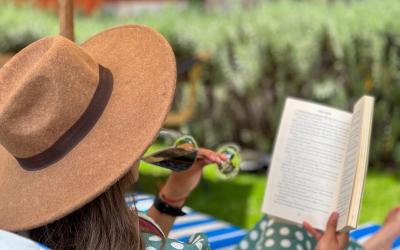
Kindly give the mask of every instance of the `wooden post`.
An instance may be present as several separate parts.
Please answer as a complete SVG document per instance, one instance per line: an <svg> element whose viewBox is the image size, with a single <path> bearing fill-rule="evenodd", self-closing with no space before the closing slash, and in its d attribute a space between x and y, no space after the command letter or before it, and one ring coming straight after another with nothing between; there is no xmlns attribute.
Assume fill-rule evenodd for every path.
<svg viewBox="0 0 400 250"><path fill-rule="evenodd" d="M73 41L74 41L74 21L73 4L73 0L59 0L59 19L60 35L61 35Z"/></svg>

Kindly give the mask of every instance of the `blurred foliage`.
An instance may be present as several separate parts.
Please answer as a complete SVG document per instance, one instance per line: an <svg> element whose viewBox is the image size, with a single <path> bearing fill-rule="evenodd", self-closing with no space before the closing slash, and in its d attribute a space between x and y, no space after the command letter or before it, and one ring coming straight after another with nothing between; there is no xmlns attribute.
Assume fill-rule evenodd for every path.
<svg viewBox="0 0 400 250"><path fill-rule="evenodd" d="M90 18L77 16L75 27L77 40L82 41L101 30L121 23L141 23L151 26L163 33L172 45L179 61L207 51L213 55L205 66L195 118L181 129L194 135L202 145L213 146L220 142L235 141L246 147L271 151L285 96L295 96L350 110L354 102L363 94L369 94L376 97L373 137L371 147L371 160L375 166L386 166L391 167L400 162L400 30L400 6L396 0L360 0L356 1L291 1L269 1L251 10L211 11L204 12L201 8L191 8L185 11L170 8L156 14L145 14L128 20L96 14ZM56 34L58 27L57 20L54 14L37 10L28 5L18 6L3 1L0 5L0 51L16 51L32 41L48 34Z"/></svg>

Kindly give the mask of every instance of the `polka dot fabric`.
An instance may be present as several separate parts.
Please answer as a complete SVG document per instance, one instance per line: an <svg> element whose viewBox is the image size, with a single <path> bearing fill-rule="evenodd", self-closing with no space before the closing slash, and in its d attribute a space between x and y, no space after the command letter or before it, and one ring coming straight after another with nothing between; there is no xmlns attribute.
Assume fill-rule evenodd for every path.
<svg viewBox="0 0 400 250"><path fill-rule="evenodd" d="M262 250L266 249L281 250L308 250L315 249L316 243L315 239L303 228L299 226L286 224L276 223L271 219L265 217L260 221L259 221L249 233L243 239L236 248L236 250ZM350 242L346 250L359 250L363 249L361 246L354 242Z"/></svg>
<svg viewBox="0 0 400 250"><path fill-rule="evenodd" d="M310 250L315 249L316 243L315 239L303 228L299 226L286 224L276 223L271 219L265 217L256 224L236 247L235 250L266 250L270 249L277 250ZM171 239L163 239L155 235L147 233L142 233L142 237L144 240L146 245L145 250L157 250L161 249L170 250L211 250L207 237L203 234L195 234L190 237L188 243L186 243ZM363 247L354 242L350 242L346 249L347 250L362 250Z"/></svg>
<svg viewBox="0 0 400 250"><path fill-rule="evenodd" d="M203 234L195 234L191 236L187 243L182 242L168 238L164 239L158 236L148 233L142 233L142 237L145 242L145 250L157 250L161 249L166 250L210 250L210 249L207 237Z"/></svg>

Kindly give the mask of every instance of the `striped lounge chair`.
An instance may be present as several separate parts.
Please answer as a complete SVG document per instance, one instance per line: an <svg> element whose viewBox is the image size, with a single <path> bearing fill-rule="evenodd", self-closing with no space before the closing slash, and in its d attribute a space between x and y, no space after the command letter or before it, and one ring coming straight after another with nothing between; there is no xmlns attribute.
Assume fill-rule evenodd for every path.
<svg viewBox="0 0 400 250"><path fill-rule="evenodd" d="M188 237L197 232L202 232L207 235L212 249L225 250L234 249L247 232L241 228L207 215L186 207L187 216L179 217L176 221L169 235L169 237L183 241L187 241ZM0 231L0 250L8 250L12 249L27 250L47 250L48 248L32 241L15 234L1 230ZM152 206L154 196L145 194L126 194L126 201L129 206L135 206L139 211L144 213ZM356 241L362 243L379 230L380 225L372 224L365 224L350 233L351 238ZM392 249L400 250L400 238L394 242Z"/></svg>
<svg viewBox="0 0 400 250"><path fill-rule="evenodd" d="M189 237L191 235L198 232L203 232L208 236L211 247L213 249L223 250L232 249L237 245L247 232L243 229L205 214L196 211L186 207L188 215L178 218L175 223L169 235L169 237L177 239L185 242ZM131 206L134 205L134 200L136 200L136 206L139 211L145 213L152 205L154 196L145 194L138 194L135 196L129 193L126 197L127 204ZM350 233L350 237L357 242L362 243L378 231L381 226L374 224L365 224ZM392 249L400 250L400 238L394 242Z"/></svg>

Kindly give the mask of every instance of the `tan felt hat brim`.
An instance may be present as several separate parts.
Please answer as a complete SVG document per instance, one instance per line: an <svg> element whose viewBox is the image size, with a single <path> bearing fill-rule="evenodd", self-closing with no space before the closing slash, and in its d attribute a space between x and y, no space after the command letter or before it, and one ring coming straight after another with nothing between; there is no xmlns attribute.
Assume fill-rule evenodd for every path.
<svg viewBox="0 0 400 250"><path fill-rule="evenodd" d="M47 224L64 216L76 210L100 195L130 170L133 165L138 161L157 135L170 108L176 84L176 66L173 52L166 40L156 32L146 27L138 25L128 25L110 29L98 34L82 44L81 47L97 62L111 71L113 76L113 91L109 102L104 112L95 126L79 144L61 160L46 168L35 171L28 171L21 168L16 160L0 145L0 228L12 231L18 231L30 229Z"/></svg>

